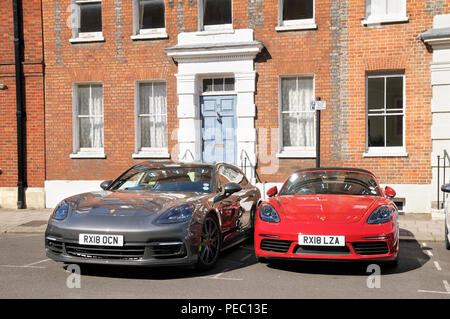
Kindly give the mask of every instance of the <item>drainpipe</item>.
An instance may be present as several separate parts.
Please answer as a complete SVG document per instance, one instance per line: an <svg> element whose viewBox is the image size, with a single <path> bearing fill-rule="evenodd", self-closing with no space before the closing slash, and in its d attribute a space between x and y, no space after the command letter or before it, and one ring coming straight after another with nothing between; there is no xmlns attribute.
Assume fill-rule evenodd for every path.
<svg viewBox="0 0 450 319"><path fill-rule="evenodd" d="M14 35L15 67L16 89L16 107L17 129L17 153L18 195L17 208L21 209L25 208L25 203L24 192L26 185L25 162L25 112L24 101L25 103L24 94L24 76L22 63L24 54L23 54L22 5L21 0L13 0Z"/></svg>

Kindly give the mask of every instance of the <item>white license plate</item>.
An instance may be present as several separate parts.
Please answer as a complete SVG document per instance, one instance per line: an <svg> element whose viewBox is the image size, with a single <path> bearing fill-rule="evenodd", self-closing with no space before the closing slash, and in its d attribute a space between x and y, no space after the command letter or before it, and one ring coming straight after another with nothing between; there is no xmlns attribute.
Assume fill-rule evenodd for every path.
<svg viewBox="0 0 450 319"><path fill-rule="evenodd" d="M299 234L298 237L298 241L299 245L306 246L345 246L345 236L320 235L315 235Z"/></svg>
<svg viewBox="0 0 450 319"><path fill-rule="evenodd" d="M106 246L123 246L123 236L121 235L112 235L92 234L79 234L79 244L87 245Z"/></svg>

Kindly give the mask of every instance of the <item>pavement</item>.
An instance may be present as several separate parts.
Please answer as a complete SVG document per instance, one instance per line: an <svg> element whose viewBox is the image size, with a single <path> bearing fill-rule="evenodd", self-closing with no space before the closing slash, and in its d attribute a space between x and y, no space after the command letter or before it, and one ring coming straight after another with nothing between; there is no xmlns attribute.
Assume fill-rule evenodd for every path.
<svg viewBox="0 0 450 319"><path fill-rule="evenodd" d="M54 209L46 209L36 210L32 209L18 210L4 210L0 209L0 233L22 233L37 234L45 232L47 222ZM444 241L445 221L441 218L432 218L432 214L408 214L399 216L400 232L400 239L405 240L412 240L434 242Z"/></svg>

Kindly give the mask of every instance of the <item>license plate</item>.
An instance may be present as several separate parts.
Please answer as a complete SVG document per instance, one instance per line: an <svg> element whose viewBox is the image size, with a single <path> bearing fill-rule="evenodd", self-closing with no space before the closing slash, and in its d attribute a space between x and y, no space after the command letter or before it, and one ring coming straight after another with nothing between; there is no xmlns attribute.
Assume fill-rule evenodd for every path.
<svg viewBox="0 0 450 319"><path fill-rule="evenodd" d="M299 234L298 237L298 241L299 245L306 246L345 246L345 236L322 235L313 235Z"/></svg>
<svg viewBox="0 0 450 319"><path fill-rule="evenodd" d="M121 235L112 235L92 234L79 234L79 244L87 245L106 246L123 246L123 236Z"/></svg>

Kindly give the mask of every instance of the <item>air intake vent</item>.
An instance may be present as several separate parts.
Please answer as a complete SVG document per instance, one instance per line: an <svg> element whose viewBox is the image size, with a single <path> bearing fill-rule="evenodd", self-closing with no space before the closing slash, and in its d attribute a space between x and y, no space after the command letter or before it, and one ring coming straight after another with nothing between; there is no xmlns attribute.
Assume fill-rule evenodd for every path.
<svg viewBox="0 0 450 319"><path fill-rule="evenodd" d="M376 255L387 254L389 251L388 247L386 243L387 242L376 241L378 242L364 242L352 243L353 247L358 255Z"/></svg>
<svg viewBox="0 0 450 319"><path fill-rule="evenodd" d="M292 241L284 240L267 239L263 239L260 246L261 250L276 252L281 253L287 253L291 245Z"/></svg>

